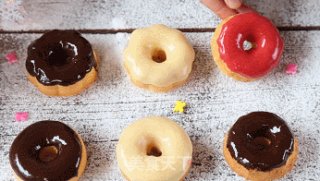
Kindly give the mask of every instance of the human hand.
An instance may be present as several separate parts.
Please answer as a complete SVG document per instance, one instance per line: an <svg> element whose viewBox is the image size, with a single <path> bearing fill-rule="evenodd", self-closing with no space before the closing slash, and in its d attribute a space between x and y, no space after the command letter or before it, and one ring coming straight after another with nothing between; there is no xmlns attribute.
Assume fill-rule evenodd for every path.
<svg viewBox="0 0 320 181"><path fill-rule="evenodd" d="M200 1L210 9L222 19L235 15L239 13L251 12L254 11L253 9L248 6L246 6L242 1L244 0L202 0Z"/></svg>

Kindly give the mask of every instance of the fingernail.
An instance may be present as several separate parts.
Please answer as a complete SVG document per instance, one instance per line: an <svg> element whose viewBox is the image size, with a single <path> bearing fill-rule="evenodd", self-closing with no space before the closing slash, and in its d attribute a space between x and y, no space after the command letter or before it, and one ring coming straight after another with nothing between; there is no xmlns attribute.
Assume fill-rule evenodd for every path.
<svg viewBox="0 0 320 181"><path fill-rule="evenodd" d="M229 8L234 9L236 9L240 7L242 3L242 0L226 0L226 4L227 4Z"/></svg>

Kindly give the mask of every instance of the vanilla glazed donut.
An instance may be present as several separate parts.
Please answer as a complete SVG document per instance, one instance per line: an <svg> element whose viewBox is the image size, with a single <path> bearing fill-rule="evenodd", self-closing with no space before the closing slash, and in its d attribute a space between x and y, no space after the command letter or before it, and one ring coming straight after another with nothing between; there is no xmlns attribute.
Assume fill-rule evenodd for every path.
<svg viewBox="0 0 320 181"><path fill-rule="evenodd" d="M268 181L281 178L293 168L297 159L298 151L298 140L293 135L283 119L276 115L268 112L253 112L239 118L229 131L229 133L225 136L223 152L226 160L230 167L239 175L249 180L260 181Z"/></svg>
<svg viewBox="0 0 320 181"><path fill-rule="evenodd" d="M87 160L87 155L85 146L80 136L68 126L59 121L41 121L33 124L24 129L15 139L12 144L10 149L9 156L11 166L15 174L17 180L32 181L42 181L46 180L51 181L77 181L84 172Z"/></svg>
<svg viewBox="0 0 320 181"><path fill-rule="evenodd" d="M46 33L28 46L28 55L26 61L26 67L29 81L33 84L43 93L49 96L72 96L80 93L91 85L96 80L97 74L97 60L91 45L85 38L83 38L79 32L72 30L54 30Z"/></svg>
<svg viewBox="0 0 320 181"><path fill-rule="evenodd" d="M130 181L174 181L183 180L187 174L191 166L192 160L192 144L189 137L185 132L178 124L167 118L161 117L148 117L139 120L133 123L122 132L116 150L116 155L119 167L124 177Z"/></svg>
<svg viewBox="0 0 320 181"><path fill-rule="evenodd" d="M211 42L212 55L219 69L228 76L234 79L245 82L256 80L266 75L279 64L283 50L284 44L279 32L270 20L263 16L256 13L243 13L227 18L220 23L216 29Z"/></svg>
<svg viewBox="0 0 320 181"><path fill-rule="evenodd" d="M139 87L158 92L166 92L183 85L186 81L192 69L192 65L195 57L195 53L193 48L183 34L183 33L178 30L170 28L164 25L152 25L154 26L135 30L130 37L128 45L124 52L124 65L133 83Z"/></svg>

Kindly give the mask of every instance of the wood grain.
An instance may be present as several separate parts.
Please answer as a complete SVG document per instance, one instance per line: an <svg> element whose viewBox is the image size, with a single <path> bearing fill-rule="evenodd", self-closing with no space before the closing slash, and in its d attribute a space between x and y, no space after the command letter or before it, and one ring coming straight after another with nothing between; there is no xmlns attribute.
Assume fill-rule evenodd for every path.
<svg viewBox="0 0 320 181"><path fill-rule="evenodd" d="M85 30L89 29L100 30L115 30L132 29L160 23L173 27L180 28L198 28L212 28L216 26L220 20L201 4L199 0L163 0L161 1L155 0L144 1L122 0L33 0L2 0L0 3L0 30L5 31L18 31L22 30L27 31L47 30L59 28L60 29L80 29ZM288 1L282 0L247 0L246 2L253 7L259 12L273 20L277 26L288 27L320 27L320 13L319 9L320 5L320 0L292 0Z"/></svg>
<svg viewBox="0 0 320 181"><path fill-rule="evenodd" d="M24 62L26 55L26 48L30 42L40 36L40 34L1 34L0 38L5 46L0 47L0 52L5 53L13 49L18 51L19 62L12 65L7 64L4 60L0 61L0 164L0 180L12 180L13 178L8 159L9 148L16 135L24 128L34 122L47 119L60 120L77 130L84 140L88 151L88 165L82 180L122 180L115 158L115 148L120 132L133 121L142 117L153 115L166 116L177 121L180 125L184 127L191 138L194 146L194 163L187 180L243 180L234 174L226 164L222 155L222 143L224 135L239 116L257 110L274 112L285 119L299 141L300 151L298 161L295 168L284 180L317 180L320 176L320 160L319 155L320 135L320 81L319 76L320 62L318 58L320 54L320 31L303 31L295 32L287 31L282 33L286 42L286 47L282 62L269 76L256 82L248 83L237 82L221 74L211 58L209 43L212 33L186 33L196 52L196 60L188 83L179 89L167 94L158 94L145 91L132 85L122 66L122 52L127 42L129 34L125 33L109 34L88 34L84 35L93 45L101 59L101 65L99 71L99 80L90 88L81 95L68 98L52 98L42 95L26 80ZM184 100L189 104L185 114L172 113L175 100ZM287 75L283 72L284 66L290 62L299 64L299 73L293 76ZM29 121L21 123L14 122L14 114L19 111L26 111L30 113Z"/></svg>

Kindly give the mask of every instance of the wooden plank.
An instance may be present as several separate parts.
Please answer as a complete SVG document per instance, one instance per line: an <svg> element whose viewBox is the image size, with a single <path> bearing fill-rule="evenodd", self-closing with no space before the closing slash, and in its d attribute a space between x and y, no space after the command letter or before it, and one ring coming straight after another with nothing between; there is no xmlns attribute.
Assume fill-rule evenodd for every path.
<svg viewBox="0 0 320 181"><path fill-rule="evenodd" d="M187 180L243 180L233 173L225 162L222 153L222 146L223 136L238 117L252 111L262 110L276 113L285 119L299 140L300 152L298 162L295 168L285 179L292 180L317 180L320 176L320 160L319 155L320 133L320 86L319 77L320 61L318 61L320 44L320 31L307 31L291 32L283 32L286 42L285 52L282 63L267 77L256 82L248 83L237 82L221 74L212 60L210 53L209 41L212 33L188 33L187 36L195 48L197 56L189 82L178 90L165 94L157 94L142 90L132 85L127 76L122 66L122 52L127 42L129 34L123 33L107 35L96 35L88 34L84 36L91 41L101 59L101 65L99 69L99 80L90 88L81 95L67 98L50 98L40 94L26 79L24 71L24 60L26 56L26 46L41 34L1 34L0 37L4 44L0 51L5 54L9 50L14 49L18 51L19 59L18 63L10 65L2 60L0 64L0 171L0 180L13 180L8 159L9 148L16 135L24 128L34 122L45 119L60 120L70 125L82 135L88 150L88 165L82 180L120 180L121 176L115 158L115 147L121 131L133 121L139 118L151 115L157 115L166 116L175 120L186 129L192 140L194 147L194 163ZM172 113L173 104L177 100L185 100L188 104L188 108L185 114ZM284 66L290 62L299 64L299 73L293 76L287 75L283 72ZM14 122L14 114L19 111L26 111L30 113L30 121L21 123Z"/></svg>
<svg viewBox="0 0 320 181"><path fill-rule="evenodd" d="M0 29L7 31L32 30L65 29L93 29L97 30L106 29L129 29L148 26L151 24L163 23L176 28L213 28L221 21L214 15L197 0L179 1L165 0L161 1L153 0L146 1L142 0L114 0L110 1L106 0L36 0L29 1L25 0L11 0L9 1L0 1ZM277 26L285 27L310 26L320 26L320 12L318 8L320 5L320 1L316 0L307 0L309 1L299 0L285 1L271 0L267 1L263 0L248 0L247 2L260 12L273 20Z"/></svg>

